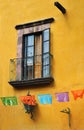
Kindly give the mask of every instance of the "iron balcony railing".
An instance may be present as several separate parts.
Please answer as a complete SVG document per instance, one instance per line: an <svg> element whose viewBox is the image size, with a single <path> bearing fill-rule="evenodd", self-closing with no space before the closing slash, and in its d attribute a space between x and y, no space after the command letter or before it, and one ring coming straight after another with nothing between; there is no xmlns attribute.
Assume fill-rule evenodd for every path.
<svg viewBox="0 0 84 130"><path fill-rule="evenodd" d="M38 55L34 56L25 58L18 58L10 59L10 72L9 76L10 75L9 79L10 83L12 81L22 81L34 79L40 78L51 77L52 75L52 55L47 53L48 54Z"/></svg>

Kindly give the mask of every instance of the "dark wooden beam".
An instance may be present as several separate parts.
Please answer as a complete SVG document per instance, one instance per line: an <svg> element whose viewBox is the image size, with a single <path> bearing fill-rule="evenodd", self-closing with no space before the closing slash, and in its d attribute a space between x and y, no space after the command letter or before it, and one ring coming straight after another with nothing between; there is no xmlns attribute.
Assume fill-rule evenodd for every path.
<svg viewBox="0 0 84 130"><path fill-rule="evenodd" d="M27 28L40 25L44 24L51 23L54 21L54 18L49 18L41 20L28 23L17 25L15 27L16 30L23 29L23 28Z"/></svg>
<svg viewBox="0 0 84 130"><path fill-rule="evenodd" d="M21 88L27 87L31 87L31 86L35 87L36 86L40 86L49 84L54 80L53 77L47 77L45 78L40 78L28 80L24 80L23 82L23 80L19 81L9 81L8 83L14 87L17 88L21 87L19 88L23 87Z"/></svg>
<svg viewBox="0 0 84 130"><path fill-rule="evenodd" d="M54 4L64 15L66 13L66 9L58 2L54 2Z"/></svg>

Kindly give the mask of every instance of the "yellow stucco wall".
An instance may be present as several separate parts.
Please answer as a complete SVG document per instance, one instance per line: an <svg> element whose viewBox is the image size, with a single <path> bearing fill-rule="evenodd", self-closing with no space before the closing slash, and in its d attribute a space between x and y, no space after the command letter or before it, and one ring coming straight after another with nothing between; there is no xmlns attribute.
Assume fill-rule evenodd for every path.
<svg viewBox="0 0 84 130"><path fill-rule="evenodd" d="M24 0L13 0L15 1L7 0L0 0L0 62L1 60L0 69L0 97L7 96L17 96L18 98L18 102L19 102L17 106L3 106L2 102L0 100L0 130L56 130L84 130L84 113L83 109L84 105L84 99L79 98L75 101L71 93L71 90L84 89L84 40L83 36L84 26L83 27L84 21L84 1L82 0L57 0L66 8L67 12L64 16L54 5L55 0L28 0L30 1ZM29 115L24 113L26 112L25 111L19 99L19 96L24 95L26 95L28 91L28 87L27 89L17 90L12 87L8 84L9 78L9 60L16 57L17 39L17 32L15 29L15 25L36 21L47 18L53 17L55 20L55 22L51 24L51 41L53 60L53 71L54 83L49 86L41 87L34 89L36 88L31 88L30 90L31 94L36 94L34 95L48 93L52 94L52 98L53 100L52 105L41 105L37 99L38 106L35 111L35 120L31 120ZM67 92L65 91L69 92L70 97L70 101L68 102L60 103L56 101L54 94L56 92ZM68 127L68 115L62 113L59 111L67 107L70 107L71 111L71 128Z"/></svg>

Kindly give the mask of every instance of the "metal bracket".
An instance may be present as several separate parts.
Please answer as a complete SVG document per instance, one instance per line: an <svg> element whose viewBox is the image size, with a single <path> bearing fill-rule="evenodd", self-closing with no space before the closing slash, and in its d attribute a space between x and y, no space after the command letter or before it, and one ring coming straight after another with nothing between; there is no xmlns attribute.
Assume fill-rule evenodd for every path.
<svg viewBox="0 0 84 130"><path fill-rule="evenodd" d="M34 106L26 104L24 104L24 105L26 112L25 113L31 114L31 119L33 119L33 112Z"/></svg>
<svg viewBox="0 0 84 130"><path fill-rule="evenodd" d="M70 108L67 108L60 111L61 112L68 114L68 124L70 128L71 126L70 119L70 115L71 113Z"/></svg>

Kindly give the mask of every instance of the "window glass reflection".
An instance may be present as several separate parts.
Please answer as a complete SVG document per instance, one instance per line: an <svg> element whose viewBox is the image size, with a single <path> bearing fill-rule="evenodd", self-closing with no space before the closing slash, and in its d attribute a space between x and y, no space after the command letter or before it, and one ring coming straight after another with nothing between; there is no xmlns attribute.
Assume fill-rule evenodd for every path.
<svg viewBox="0 0 84 130"><path fill-rule="evenodd" d="M43 77L48 77L49 75L49 66L44 66L43 69Z"/></svg>
<svg viewBox="0 0 84 130"><path fill-rule="evenodd" d="M33 58L28 58L27 61L27 66L33 65Z"/></svg>
<svg viewBox="0 0 84 130"><path fill-rule="evenodd" d="M49 41L45 42L44 41L43 48L43 53L49 52Z"/></svg>
<svg viewBox="0 0 84 130"><path fill-rule="evenodd" d="M28 36L28 44L27 42L28 46L30 46L34 45L34 35L30 35L32 36Z"/></svg>
<svg viewBox="0 0 84 130"><path fill-rule="evenodd" d="M43 54L43 65L45 65L49 64L49 54L45 54L44 56Z"/></svg>
<svg viewBox="0 0 84 130"><path fill-rule="evenodd" d="M32 47L28 47L27 50L27 57L35 55L34 54L34 48Z"/></svg>
<svg viewBox="0 0 84 130"><path fill-rule="evenodd" d="M49 40L49 29L46 29L43 34L43 41Z"/></svg>

